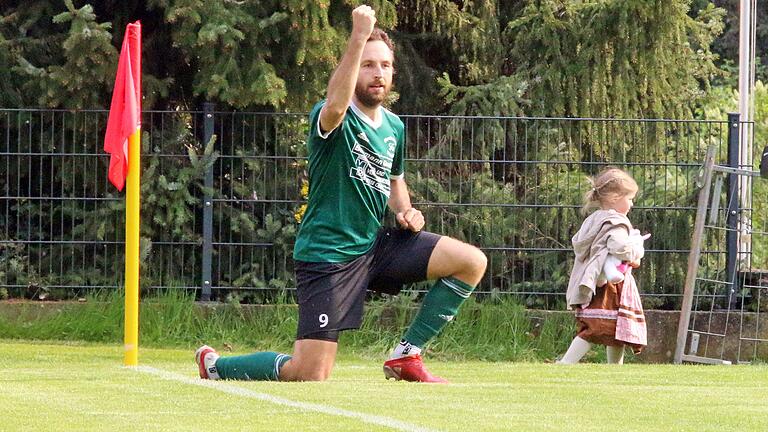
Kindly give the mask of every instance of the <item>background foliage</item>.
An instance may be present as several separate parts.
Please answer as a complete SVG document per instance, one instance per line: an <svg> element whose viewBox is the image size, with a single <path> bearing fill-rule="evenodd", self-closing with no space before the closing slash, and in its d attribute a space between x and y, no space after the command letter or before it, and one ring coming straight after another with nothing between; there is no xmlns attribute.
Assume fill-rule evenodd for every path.
<svg viewBox="0 0 768 432"><path fill-rule="evenodd" d="M733 1L721 1L732 13L724 22L725 12L706 0L613 0L581 1L565 0L468 0L373 0L379 25L390 31L397 44L397 86L400 97L393 108L402 113L513 114L631 118L688 117L713 77L721 75L715 64L735 60ZM142 20L145 109L199 108L201 101L214 102L221 108L305 111L323 95L327 79L345 45L350 26L349 11L361 2L349 0L309 0L238 2L229 0L139 0L119 1L32 0L4 2L0 9L0 107L98 108L107 106L116 64L116 54L127 22ZM724 38L716 39L725 27ZM719 62L716 53L726 56Z"/></svg>
<svg viewBox="0 0 768 432"><path fill-rule="evenodd" d="M145 119L142 248L146 284L198 286L201 197L208 193L218 200L216 227L225 227L230 238L244 243L275 242L277 255L248 261L217 277L221 286L276 288L291 286L290 248L300 215L300 204L268 204L259 199L284 190L281 200L301 199L306 121L288 117L271 124L233 117L238 127L218 128L215 143L202 143L199 121L184 113L212 101L220 111L305 112L324 95L327 80L345 46L350 24L349 15L359 0L305 0L242 2L227 0L5 1L0 8L0 108L38 107L74 110L107 107L125 24L140 19L143 27L144 108L179 112L168 125ZM733 95L737 1L671 0L378 0L369 2L396 43L396 92L391 107L395 112L440 115L706 119L723 120ZM579 204L584 177L605 163L697 162L680 156L683 144L693 157L722 136L716 131L710 133L646 126L615 133L609 122L587 122L538 127L534 136L530 124L485 118L479 128L470 121L448 121L439 135L428 136L421 148L409 148L409 157L486 160L524 154L528 161L570 160L573 164L507 164L501 169L490 163L444 163L429 166L411 163L409 179L415 201L500 203L524 206L536 202ZM53 214L65 221L51 236L79 235L98 240L120 240L119 221L123 203L113 191L104 189L104 178L52 159L38 165L16 164L5 179L38 180L41 195L52 196L76 188L86 196L106 195L114 200L97 209L69 203L54 209L48 202L16 202L0 221L17 233L35 230L31 221ZM492 237L494 245L566 247L581 218L572 208L541 213L532 207L511 212L500 207L476 206L461 214L449 207L426 209L447 233L477 244ZM568 263L562 254L543 254L532 257L507 257L491 262L491 286L523 285L536 290L559 292L567 279ZM26 244L0 245L0 278L29 286L32 293L55 283L39 269L56 267L64 256L85 254L79 245L65 245L54 255L46 255ZM644 190L641 205L650 207L693 203L693 171L670 165L636 172ZM652 226L656 249L685 245L691 214L659 218L651 212L637 214L636 224ZM56 282L83 285L107 282L120 271L115 251L97 254L92 267L68 269ZM677 284L686 263L672 259L664 265L649 265L643 269L648 291ZM87 116L64 127L58 150L82 148L84 131L101 131L103 118ZM216 260L231 263L243 250L218 247ZM206 169L214 169L215 187L207 191L202 182ZM235 300L262 301L266 299L232 290ZM765 53L764 23L758 27L759 53ZM279 163L263 158L273 154L299 158ZM764 113L765 91L759 90L758 113ZM21 140L6 147L9 152L25 150ZM42 119L43 129L53 128L58 119ZM13 182L0 178L0 187L8 193ZM9 137L24 128L9 124ZM763 120L758 120L757 135L764 137ZM182 248L167 247L168 242L186 243ZM759 16L764 16L766 5L759 3ZM563 186L562 178L572 179L572 186ZM530 306L554 306L536 301Z"/></svg>

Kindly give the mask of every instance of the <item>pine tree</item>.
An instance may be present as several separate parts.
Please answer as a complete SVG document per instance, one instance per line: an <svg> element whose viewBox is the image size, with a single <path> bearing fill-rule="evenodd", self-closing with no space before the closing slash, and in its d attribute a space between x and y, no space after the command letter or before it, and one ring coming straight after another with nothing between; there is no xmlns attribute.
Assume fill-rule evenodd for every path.
<svg viewBox="0 0 768 432"><path fill-rule="evenodd" d="M20 64L16 69L28 75L32 78L26 82L24 89L38 95L37 103L42 106L73 108L98 105L104 93L112 85L115 67L110 60L116 57L116 50L111 44L110 23L97 23L92 7L88 4L76 10L71 0L65 0L67 11L54 16L51 22L70 26L58 50L50 52L60 61L43 67L36 66L22 56L18 59Z"/></svg>
<svg viewBox="0 0 768 432"><path fill-rule="evenodd" d="M379 25L390 31L397 44L396 88L400 96L394 107L398 112L470 114L513 114L602 117L690 117L692 107L718 72L710 46L722 28L722 11L701 0L690 10L691 0L577 0L374 0ZM229 0L170 0L85 2L34 0L0 6L0 67L3 105L84 108L106 106L116 63L116 53L125 23L141 18L144 23L144 60L145 108L197 108L202 101L216 102L221 108L305 111L324 94L327 81L344 48L350 25L349 13L358 2L349 0L304 0L245 2ZM462 104L452 103L465 97L470 99Z"/></svg>
<svg viewBox="0 0 768 432"><path fill-rule="evenodd" d="M195 266L194 246L166 252L160 242L198 242L202 194L224 198L214 221L244 243L274 242L269 261L283 265L265 265L253 259L218 275L223 284L278 287L289 281L290 246L301 206L255 204L253 197L279 193L286 203L298 197L302 161L251 157L267 155L302 156L307 126L305 117L236 115L217 132L224 162L215 163L215 191L207 190L199 182L217 155L198 141L200 124L183 111L199 108L202 102L215 102L218 110L305 112L325 94L327 81L346 44L356 0L266 0L255 2L232 0L121 0L85 1L31 0L0 5L0 107L105 108L109 103L119 47L126 22L143 21L144 108L182 111L162 118L174 126L146 123L144 195L151 206L141 235L162 241L143 243L145 280L157 282L165 266ZM378 22L396 42L396 100L391 108L400 113L502 116L657 117L687 118L717 72L711 46L722 25L722 12L706 1L674 0L374 0ZM563 180L584 178L577 164L489 164L515 154L532 161L577 160L609 161L625 157L636 143L606 144L607 129L586 123L458 118L441 120L424 142L421 155L438 159L468 158L475 161L431 163L425 179L415 161L414 201L465 202L475 199L507 206L479 206L459 215L438 207L429 218L448 221L452 234L468 241L495 236L499 242L528 246L566 242L576 214L557 208L537 221L540 210L529 208L530 201L577 203L578 187L563 187ZM6 151L25 151L23 145L52 146L38 151L99 150L93 139L104 120L75 111L54 116L19 114L6 124L15 130L8 135L32 134L31 139L12 141ZM122 203L93 209L72 201L59 206L36 200L12 206L8 219L32 232L34 223L55 214L65 221L45 235L55 237L70 233L89 238L119 240L116 228ZM66 158L49 160L22 156L23 163L10 164L11 174L0 178L0 189L30 184L42 189L40 196L62 196L75 188L85 196L103 195L104 177L66 163ZM559 254L537 259L520 255L510 262L496 259L494 272L508 285L543 275L561 283L566 272ZM111 270L117 250L88 251L74 244L38 263L27 259L25 284L46 284L35 273L74 253ZM101 274L86 265L57 274L57 283L102 283L119 270ZM25 255L41 255L31 247L0 250L0 261L19 269ZM656 239L679 235L688 221L683 216L655 229ZM656 140L664 131L650 127L637 135L639 142ZM218 248L221 259L236 258L247 249ZM197 283L190 275L171 275L172 282L185 286ZM678 173L659 170L659 178L682 178ZM514 214L505 211L512 205L520 205ZM24 192L10 190L9 196L22 196Z"/></svg>
<svg viewBox="0 0 768 432"><path fill-rule="evenodd" d="M718 73L709 46L722 29L722 11L709 7L703 10L694 18L688 16L688 0L646 0L567 2L559 0L542 0L529 3L518 18L507 25L503 35L510 49L509 60L513 73L529 77L531 83L532 112L539 115L586 117L645 118L690 118L693 106L709 85L709 80Z"/></svg>

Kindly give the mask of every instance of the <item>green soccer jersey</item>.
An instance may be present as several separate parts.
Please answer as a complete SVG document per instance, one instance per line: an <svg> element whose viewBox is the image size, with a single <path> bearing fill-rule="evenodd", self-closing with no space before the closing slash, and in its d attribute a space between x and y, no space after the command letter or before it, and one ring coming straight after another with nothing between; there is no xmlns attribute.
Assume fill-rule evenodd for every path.
<svg viewBox="0 0 768 432"><path fill-rule="evenodd" d="M404 124L397 116L383 108L379 108L379 123L375 123L354 105L349 107L342 123L335 129L323 134L319 126L319 114L325 100L315 105L310 115L310 131L307 144L309 155L309 192L308 203L294 247L294 259L311 262L347 262L365 253L372 247L386 211L390 190L390 179L404 176Z"/></svg>

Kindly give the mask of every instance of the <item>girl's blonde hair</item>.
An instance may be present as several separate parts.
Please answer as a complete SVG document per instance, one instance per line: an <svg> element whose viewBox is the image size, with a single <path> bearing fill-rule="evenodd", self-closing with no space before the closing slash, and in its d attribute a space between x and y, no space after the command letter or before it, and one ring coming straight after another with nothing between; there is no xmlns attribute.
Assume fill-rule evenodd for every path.
<svg viewBox="0 0 768 432"><path fill-rule="evenodd" d="M584 195L584 205L582 209L582 214L587 215L592 211L620 197L636 194L638 190L638 186L634 179L626 172L616 167L607 167L595 176L587 179L591 187Z"/></svg>

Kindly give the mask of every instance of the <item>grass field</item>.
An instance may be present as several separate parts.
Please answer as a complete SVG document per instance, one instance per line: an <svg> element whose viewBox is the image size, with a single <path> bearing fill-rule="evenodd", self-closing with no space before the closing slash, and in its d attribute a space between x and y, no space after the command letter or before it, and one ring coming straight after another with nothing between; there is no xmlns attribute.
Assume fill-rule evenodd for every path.
<svg viewBox="0 0 768 432"><path fill-rule="evenodd" d="M325 383L217 382L198 380L191 350L141 349L139 368L123 368L121 346L90 344L62 344L4 340L0 342L4 359L0 381L1 431L124 430L378 431L382 430L467 431L691 431L768 431L768 366L623 365L587 364L568 366L541 363L429 362L432 371L451 380L450 385L424 385L383 380L379 361L341 355L331 379Z"/></svg>

